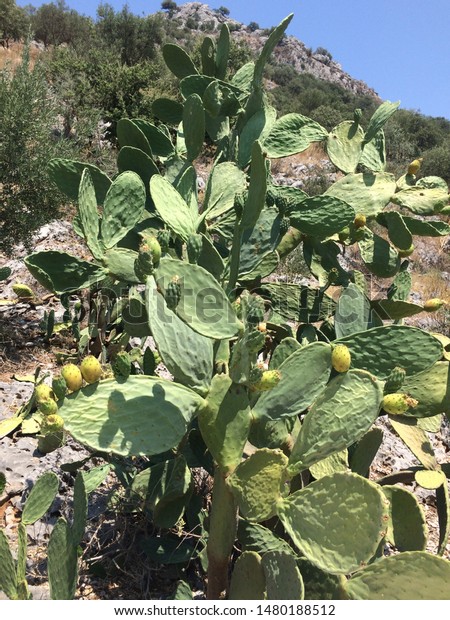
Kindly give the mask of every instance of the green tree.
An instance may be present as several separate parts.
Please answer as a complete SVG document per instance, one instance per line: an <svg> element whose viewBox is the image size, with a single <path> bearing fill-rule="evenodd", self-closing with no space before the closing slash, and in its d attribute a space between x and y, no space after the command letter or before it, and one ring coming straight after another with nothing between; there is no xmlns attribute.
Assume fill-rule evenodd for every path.
<svg viewBox="0 0 450 620"><path fill-rule="evenodd" d="M74 45L83 44L89 39L93 26L92 19L81 15L74 10L69 8L64 0L57 0L57 3L49 3L41 5L31 17L31 23L35 38L43 42L46 47L51 45L55 46L65 43Z"/></svg>
<svg viewBox="0 0 450 620"><path fill-rule="evenodd" d="M8 49L10 40L14 40L15 41L25 37L27 33L29 25L29 21L26 13L24 9L17 6L15 0L0 0L0 44Z"/></svg>
<svg viewBox="0 0 450 620"><path fill-rule="evenodd" d="M30 241L32 233L45 223L57 217L61 202L61 196L47 176L46 166L51 157L68 156L73 153L73 148L68 141L52 139L52 130L57 112L49 94L45 76L39 63L31 70L29 62L29 50L26 46L22 61L13 74L6 70L0 71L0 184L1 188L0 201L0 251L10 255L15 244L22 242L26 244Z"/></svg>

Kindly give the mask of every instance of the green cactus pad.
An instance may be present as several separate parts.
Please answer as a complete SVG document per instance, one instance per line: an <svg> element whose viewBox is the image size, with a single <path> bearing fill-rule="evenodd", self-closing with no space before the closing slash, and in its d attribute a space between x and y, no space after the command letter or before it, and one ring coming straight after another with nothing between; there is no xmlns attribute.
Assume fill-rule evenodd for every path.
<svg viewBox="0 0 450 620"><path fill-rule="evenodd" d="M146 196L146 192L142 179L134 172L130 171L126 171L116 177L106 196L103 207L103 214L101 230L102 239L106 248L109 249L115 246L140 220L145 208Z"/></svg>
<svg viewBox="0 0 450 620"><path fill-rule="evenodd" d="M202 70L202 74L210 76L215 76L215 42L209 37L204 37L200 50L201 54Z"/></svg>
<svg viewBox="0 0 450 620"><path fill-rule="evenodd" d="M247 198L244 207L242 217L240 223L241 230L250 229L254 227L260 216L262 209L264 208L267 185L265 158L261 145L259 141L255 141L252 147L251 156L250 181Z"/></svg>
<svg viewBox="0 0 450 620"><path fill-rule="evenodd" d="M392 196L392 202L403 208L407 208L414 213L420 215L431 215L440 211L448 204L448 193L446 188L424 188L417 186L404 189Z"/></svg>
<svg viewBox="0 0 450 620"><path fill-rule="evenodd" d="M163 46L163 57L169 69L177 78L182 79L187 76L198 74L198 71L190 57L182 48L174 44L168 43Z"/></svg>
<svg viewBox="0 0 450 620"><path fill-rule="evenodd" d="M57 158L51 160L48 165L48 172L50 179L54 181L58 188L72 200L77 202L79 195L79 188L83 170L88 169L90 175L95 189L95 193L98 205L102 205L112 182L110 178L105 174L95 165L82 162Z"/></svg>
<svg viewBox="0 0 450 620"><path fill-rule="evenodd" d="M384 173L350 173L333 184L325 193L326 195L335 196L346 202L354 208L356 213L360 213L368 217L374 216L384 209L389 202L396 189L395 179L392 174Z"/></svg>
<svg viewBox="0 0 450 620"><path fill-rule="evenodd" d="M389 416L390 423L395 431L406 445L426 469L437 469L438 466L432 445L425 431L417 426L417 422L414 418L410 418L405 416Z"/></svg>
<svg viewBox="0 0 450 620"><path fill-rule="evenodd" d="M372 428L359 440L350 453L349 463L350 467L353 472L365 477L368 477L370 467L375 456L383 440L383 431L379 428Z"/></svg>
<svg viewBox="0 0 450 620"><path fill-rule="evenodd" d="M278 244L280 228L280 217L278 211L275 207L263 209L257 221L253 227L246 230L243 236L240 251L239 280L243 279L255 270L264 258L271 254Z"/></svg>
<svg viewBox="0 0 450 620"><path fill-rule="evenodd" d="M191 485L191 473L183 456L159 463L138 473L133 480L131 487L132 500L139 500L145 510L151 512L153 521L157 527L166 528L171 528L177 523L183 512L192 490Z"/></svg>
<svg viewBox="0 0 450 620"><path fill-rule="evenodd" d="M64 252L54 251L34 252L27 256L24 261L28 269L38 282L50 291L57 294L61 294L79 290L87 287L99 282L104 279L107 273L104 269L92 263L77 258Z"/></svg>
<svg viewBox="0 0 450 620"><path fill-rule="evenodd" d="M265 65L276 46L282 38L293 17L293 13L292 13L283 19L277 27L273 29L266 41L262 50L255 64L253 79L253 86L257 88L261 88L264 69Z"/></svg>
<svg viewBox="0 0 450 620"><path fill-rule="evenodd" d="M4 592L9 598L14 600L18 598L17 585L17 580L15 564L3 527L0 531L0 563L1 567L0 576L0 590Z"/></svg>
<svg viewBox="0 0 450 620"><path fill-rule="evenodd" d="M101 259L103 254L103 250L99 241L99 220L97 206L97 200L95 192L95 188L90 174L88 169L85 169L82 174L79 190L78 201L78 212L80 219L86 242L95 259Z"/></svg>
<svg viewBox="0 0 450 620"><path fill-rule="evenodd" d="M52 600L71 600L74 598L77 584L78 570L78 560L77 545L72 540L72 532L67 522L61 517L56 523L51 534L48 546L48 573L50 589L50 595Z"/></svg>
<svg viewBox="0 0 450 620"><path fill-rule="evenodd" d="M215 66L216 64L215 73L216 77L223 80L225 78L228 66L230 47L230 31L227 24L223 23L221 27L219 37L216 43Z"/></svg>
<svg viewBox="0 0 450 620"><path fill-rule="evenodd" d="M149 326L159 352L170 373L174 375L175 380L204 395L209 387L213 373L213 341L195 332L175 314L168 309L163 296L158 293L153 278L148 278L146 292L146 303Z"/></svg>
<svg viewBox="0 0 450 620"><path fill-rule="evenodd" d="M71 538L74 545L79 545L84 537L86 526L86 522L88 514L88 497L83 472L79 471L78 472L75 479L73 501L73 522L71 530Z"/></svg>
<svg viewBox="0 0 450 620"><path fill-rule="evenodd" d="M175 310L178 316L194 330L207 337L219 340L233 337L239 330L240 324L232 307L222 288L212 275L200 266L169 258L162 258L156 272L157 285L165 292L165 288L174 276L178 276L182 282L181 291L181 299Z"/></svg>
<svg viewBox="0 0 450 620"><path fill-rule="evenodd" d="M225 474L234 470L241 461L251 424L250 409L245 387L234 384L228 375L215 375L206 401L206 406L200 411L198 421L203 438L214 459Z"/></svg>
<svg viewBox="0 0 450 620"><path fill-rule="evenodd" d="M310 271L318 279L320 287L324 287L330 284L329 279L331 270L336 276L333 285L337 286L341 285L346 287L350 279L350 274L343 269L339 262L339 257L341 250L338 244L331 240L322 241L312 238L307 238L303 242L303 253L305 261Z"/></svg>
<svg viewBox="0 0 450 620"><path fill-rule="evenodd" d="M403 215L403 220L410 231L412 235L436 237L450 235L450 225L443 221L427 221Z"/></svg>
<svg viewBox="0 0 450 620"><path fill-rule="evenodd" d="M196 233L196 224L195 215L176 189L164 178L158 175L153 175L150 181L150 190L156 209L161 217L170 229L180 236L183 241L187 241L190 235Z"/></svg>
<svg viewBox="0 0 450 620"><path fill-rule="evenodd" d="M378 416L383 396L382 384L375 379L371 374L360 370L350 370L346 373L336 376L320 395L306 415L290 457L289 471L292 475L309 467L313 464L349 446L363 437Z"/></svg>
<svg viewBox="0 0 450 620"><path fill-rule="evenodd" d="M341 575L333 575L323 571L315 566L305 558L299 558L297 562L304 584L305 593L304 600L313 600L317 601L332 600L339 600L341 597L341 584L346 581L345 577Z"/></svg>
<svg viewBox="0 0 450 620"><path fill-rule="evenodd" d="M201 217L208 221L223 215L228 211L233 208L235 194L243 191L246 187L246 178L244 173L232 162L224 162L215 165L209 177L205 194L203 215Z"/></svg>
<svg viewBox="0 0 450 620"><path fill-rule="evenodd" d="M301 413L311 405L324 388L331 374L331 346L321 342L316 342L302 348L291 355L280 365L278 370L281 374L281 380L273 389L262 394L253 408L253 415L257 418L265 418L276 419L293 416Z"/></svg>
<svg viewBox="0 0 450 620"><path fill-rule="evenodd" d="M421 551L425 550L427 543L427 526L425 516L415 496L410 492L403 488L393 485L386 485L381 488L390 503L390 512L386 540L400 551Z"/></svg>
<svg viewBox="0 0 450 620"><path fill-rule="evenodd" d="M276 283L271 283L262 284L262 293L270 299L271 307L275 312L286 320L305 323L314 322L325 319L334 314L336 305L330 296L316 288L294 284Z"/></svg>
<svg viewBox="0 0 450 620"><path fill-rule="evenodd" d="M402 250L407 250L413 245L413 237L406 225L401 214L396 211L381 212L377 217L377 221L388 229L389 240L398 248Z"/></svg>
<svg viewBox="0 0 450 620"><path fill-rule="evenodd" d="M38 479L34 485L26 501L22 515L22 522L26 525L31 524L37 521L46 513L56 496L59 485L58 477L53 472L47 472Z"/></svg>
<svg viewBox="0 0 450 620"><path fill-rule="evenodd" d="M77 440L93 449L126 456L159 454L176 446L185 434L188 424L203 403L203 399L189 389L178 384L157 378L142 375L130 376L126 382L118 383L113 378L88 386L66 397L59 411L65 422L65 427Z"/></svg>
<svg viewBox="0 0 450 620"><path fill-rule="evenodd" d="M371 327L371 308L370 301L362 290L356 284L350 283L347 287L343 289L337 304L334 323L337 338L343 338L357 332L364 331Z"/></svg>
<svg viewBox="0 0 450 620"><path fill-rule="evenodd" d="M130 146L125 146L120 149L117 159L117 166L120 174L126 171L133 171L140 177L145 187L147 196L147 202L148 208L151 206L149 202L150 192L149 182L152 176L160 173L152 158L140 149Z"/></svg>
<svg viewBox="0 0 450 620"><path fill-rule="evenodd" d="M244 551L239 557L234 566L230 585L229 600L263 600L265 597L265 587L266 587L264 570L261 563L261 556L257 553L253 551Z"/></svg>
<svg viewBox="0 0 450 620"><path fill-rule="evenodd" d="M281 365L288 357L301 348L300 343L296 339L291 337L287 337L281 341L275 349L271 356L270 360L269 369L278 369Z"/></svg>
<svg viewBox="0 0 450 620"><path fill-rule="evenodd" d="M252 147L255 140L260 140L262 143L268 135L276 120L276 110L271 106L265 105L262 109L257 111L246 123L241 133L239 141L238 160L239 168L243 169L250 163Z"/></svg>
<svg viewBox="0 0 450 620"><path fill-rule="evenodd" d="M305 488L292 494L278 503L278 515L294 544L307 559L316 566L330 573L337 574L347 574L362 567L373 558L386 532L389 504L378 485L352 473L336 473L312 483ZM340 507L336 514L336 504Z"/></svg>
<svg viewBox="0 0 450 620"><path fill-rule="evenodd" d="M394 367L399 366L405 369L407 376L413 375L429 368L442 357L442 345L436 338L424 331L413 327L398 325L386 325L388 326L377 327L339 339L337 343L346 344L352 354L352 367L364 369L373 374L379 379L386 379Z"/></svg>
<svg viewBox="0 0 450 620"><path fill-rule="evenodd" d="M417 315L424 311L423 306L400 300L389 299L385 300L377 300L372 303L372 308L382 320L397 320Z"/></svg>
<svg viewBox="0 0 450 620"><path fill-rule="evenodd" d="M437 414L437 415L425 418L417 418L417 425L424 430L430 433L438 433L441 428L443 420L443 414Z"/></svg>
<svg viewBox="0 0 450 620"><path fill-rule="evenodd" d="M283 116L274 123L270 132L263 142L263 146L267 151L269 157L274 158L287 157L304 151L314 142L320 142L327 138L328 132L318 123L305 116L295 113L291 113Z"/></svg>
<svg viewBox="0 0 450 620"><path fill-rule="evenodd" d="M302 577L296 563L295 554L282 551L269 551L262 558L262 565L266 579L267 597L268 600L304 600L304 587Z"/></svg>
<svg viewBox="0 0 450 620"><path fill-rule="evenodd" d="M138 253L129 249L117 247L109 250L105 253L103 262L105 267L108 271L110 276L123 282L136 284L140 281L136 275L135 270L135 262L138 257Z"/></svg>
<svg viewBox="0 0 450 620"><path fill-rule="evenodd" d="M364 239L358 242L361 257L365 265L370 272L379 277L385 278L394 276L399 271L400 265L400 259L396 250L383 238L375 234L370 231L366 230Z"/></svg>
<svg viewBox="0 0 450 620"><path fill-rule="evenodd" d="M309 469L312 475L316 480L337 472L344 472L348 471L348 453L347 448L338 452L334 453L327 457L310 466Z"/></svg>
<svg viewBox="0 0 450 620"><path fill-rule="evenodd" d="M148 141L145 135L134 121L127 118L122 118L117 122L116 133L120 148L127 146L138 148L152 158L152 151Z"/></svg>
<svg viewBox="0 0 450 620"><path fill-rule="evenodd" d="M250 61L238 69L229 82L234 86L243 92L247 92L247 93L251 90L251 86L254 73L255 65L254 61Z"/></svg>
<svg viewBox="0 0 450 620"><path fill-rule="evenodd" d="M269 529L259 524L250 522L240 517L238 525L238 538L245 551L255 551L262 555L271 551L283 551L289 553L293 552L292 547L284 540L278 537Z"/></svg>
<svg viewBox="0 0 450 620"><path fill-rule="evenodd" d="M445 475L442 471L428 470L419 470L415 472L415 480L420 487L427 489L434 490L446 483L446 479Z"/></svg>
<svg viewBox="0 0 450 620"><path fill-rule="evenodd" d="M167 128L163 125L157 126L144 119L133 119L133 123L139 127L149 142L153 156L163 157L167 158L174 154L174 148Z"/></svg>
<svg viewBox="0 0 450 620"><path fill-rule="evenodd" d="M450 414L450 366L449 362L443 362L439 361L429 369L410 377L407 377L402 388L407 393L412 397L419 401L417 406L407 414L417 418L433 416L442 413Z"/></svg>
<svg viewBox="0 0 450 620"><path fill-rule="evenodd" d="M361 157L364 138L364 132L361 127L352 121L344 121L332 129L327 139L326 147L328 156L334 165L342 171L346 173L356 172L355 171Z"/></svg>
<svg viewBox="0 0 450 620"><path fill-rule="evenodd" d="M385 136L383 130L380 130L370 142L365 142L359 164L364 167L373 172L383 172L386 167L386 155Z"/></svg>
<svg viewBox="0 0 450 620"><path fill-rule="evenodd" d="M365 142L370 142L382 128L387 121L397 109L400 105L400 101L395 102L391 102L387 100L381 104L373 114L369 122L365 137Z"/></svg>
<svg viewBox="0 0 450 620"><path fill-rule="evenodd" d="M236 468L233 474L228 477L228 483L235 497L242 515L246 518L253 521L262 521L268 519L276 513L276 506L285 491L287 457L279 450L272 450L265 448L255 452Z"/></svg>
<svg viewBox="0 0 450 620"><path fill-rule="evenodd" d="M450 495L447 482L436 489L436 506L438 515L439 531L439 538L437 554L441 556L445 553L450 534Z"/></svg>
<svg viewBox="0 0 450 620"><path fill-rule="evenodd" d="M158 98L152 104L152 110L154 115L163 122L177 127L182 120L183 110L183 105L177 101L172 100L168 98Z"/></svg>
<svg viewBox="0 0 450 620"><path fill-rule="evenodd" d="M357 572L343 587L351 600L450 600L450 563L429 553L421 551L411 551L381 559Z"/></svg>
<svg viewBox="0 0 450 620"><path fill-rule="evenodd" d="M184 104L183 117L183 125L184 137L187 150L187 159L191 161L195 160L200 153L203 145L205 134L205 112L201 98L196 93L187 98Z"/></svg>
<svg viewBox="0 0 450 620"><path fill-rule="evenodd" d="M355 209L342 200L333 196L322 195L304 199L298 206L291 209L289 217L292 225L303 233L321 239L325 239L340 231L352 222L355 217Z"/></svg>

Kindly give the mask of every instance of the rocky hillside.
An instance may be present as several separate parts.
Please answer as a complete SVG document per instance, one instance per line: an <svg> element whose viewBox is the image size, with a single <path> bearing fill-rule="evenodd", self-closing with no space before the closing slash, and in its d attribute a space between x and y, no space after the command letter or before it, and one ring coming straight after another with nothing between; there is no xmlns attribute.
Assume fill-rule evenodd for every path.
<svg viewBox="0 0 450 620"><path fill-rule="evenodd" d="M317 78L338 84L356 95L365 95L370 96L380 101L378 94L362 81L355 79L343 70L340 64L334 61L327 54L315 54L294 36L285 36L275 50L273 56L273 63L278 64L288 64L300 73L309 73ZM268 37L269 33L266 29L254 29L239 22L202 3L193 2L180 5L173 14L167 14L167 19L172 19L181 26L203 34L210 33L215 34L225 22L229 25L233 37L237 40L245 43L256 52L261 49Z"/></svg>

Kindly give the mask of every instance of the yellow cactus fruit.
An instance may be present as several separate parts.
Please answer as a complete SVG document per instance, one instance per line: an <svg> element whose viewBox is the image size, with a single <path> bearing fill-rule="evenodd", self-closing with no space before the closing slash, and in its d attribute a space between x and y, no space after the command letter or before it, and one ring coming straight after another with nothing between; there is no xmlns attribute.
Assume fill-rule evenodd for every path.
<svg viewBox="0 0 450 620"><path fill-rule="evenodd" d="M403 393L391 393L384 396L382 403L382 408L388 413L394 415L400 415L405 413L408 409L416 407L418 405L418 401L407 394Z"/></svg>
<svg viewBox="0 0 450 620"><path fill-rule="evenodd" d="M35 296L33 292L27 285L17 282L12 287L14 292L20 300L21 299L31 299Z"/></svg>
<svg viewBox="0 0 450 620"><path fill-rule="evenodd" d="M423 158L418 158L414 160L409 164L407 174L412 175L416 175L420 168Z"/></svg>
<svg viewBox="0 0 450 620"><path fill-rule="evenodd" d="M54 398L54 394L52 389L48 384L42 383L35 387L34 394L35 398L38 404L44 401Z"/></svg>
<svg viewBox="0 0 450 620"><path fill-rule="evenodd" d="M434 312L438 310L443 306L447 304L448 303L444 300L437 298L433 298L426 301L423 306L424 310L428 312Z"/></svg>
<svg viewBox="0 0 450 620"><path fill-rule="evenodd" d="M102 374L102 368L100 363L96 357L92 355L87 355L82 361L80 365L80 370L83 377L87 384L91 384L97 382L101 378Z"/></svg>
<svg viewBox="0 0 450 620"><path fill-rule="evenodd" d="M356 215L353 223L356 228L361 228L365 226L366 224L366 217L364 214L358 213Z"/></svg>
<svg viewBox="0 0 450 620"><path fill-rule="evenodd" d="M343 373L348 371L350 367L351 363L351 355L347 345L339 344L333 347L331 358L331 362L334 369L338 372Z"/></svg>
<svg viewBox="0 0 450 620"><path fill-rule="evenodd" d="M260 378L252 384L251 389L255 391L267 391L272 389L278 384L281 379L281 374L279 370L264 370L261 374Z"/></svg>
<svg viewBox="0 0 450 620"><path fill-rule="evenodd" d="M68 363L61 369L61 374L64 379L69 390L73 392L81 388L83 383L83 378L80 369L76 365L72 363Z"/></svg>

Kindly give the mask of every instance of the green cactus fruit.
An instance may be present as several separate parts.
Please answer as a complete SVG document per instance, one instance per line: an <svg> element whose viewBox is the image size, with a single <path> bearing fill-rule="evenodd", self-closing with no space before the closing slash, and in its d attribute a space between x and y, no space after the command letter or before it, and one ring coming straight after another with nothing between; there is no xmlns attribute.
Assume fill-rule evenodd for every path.
<svg viewBox="0 0 450 620"><path fill-rule="evenodd" d="M34 293L33 292L27 285L17 282L12 287L14 292L17 296L20 299L24 299L24 300L33 298L34 297Z"/></svg>
<svg viewBox="0 0 450 620"><path fill-rule="evenodd" d="M348 240L350 236L350 228L347 226L338 233L338 235L339 241L343 243L344 242Z"/></svg>
<svg viewBox="0 0 450 620"><path fill-rule="evenodd" d="M154 268L158 266L161 256L161 247L156 237L150 236L144 238L139 247L139 252L138 257L135 262L135 272L140 281L145 280L145 276L150 275L154 272Z"/></svg>
<svg viewBox="0 0 450 620"><path fill-rule="evenodd" d="M393 393L385 395L382 401L382 408L388 413L394 415L400 415L404 413L409 409L417 406L418 402L417 400L404 393Z"/></svg>
<svg viewBox="0 0 450 620"><path fill-rule="evenodd" d="M76 365L72 363L68 363L61 369L61 374L65 381L68 389L73 392L79 390L82 386L83 382L83 378L80 369Z"/></svg>
<svg viewBox="0 0 450 620"><path fill-rule="evenodd" d="M350 367L351 363L351 355L349 350L346 345L339 344L333 347L331 358L331 362L333 367L336 371L340 373L344 373L348 371Z"/></svg>
<svg viewBox="0 0 450 620"><path fill-rule="evenodd" d="M290 226L290 218L287 216L283 216L283 217L280 223L280 236L284 236L288 231Z"/></svg>
<svg viewBox="0 0 450 620"><path fill-rule="evenodd" d="M414 251L415 250L415 246L413 244L407 249L402 250L400 249L398 250L398 254L401 258L410 256Z"/></svg>
<svg viewBox="0 0 450 620"><path fill-rule="evenodd" d="M249 383L253 385L259 383L262 378L264 370L260 367L259 366L255 366L250 370L249 375Z"/></svg>
<svg viewBox="0 0 450 620"><path fill-rule="evenodd" d="M80 370L84 380L89 384L95 383L101 378L102 372L102 368L100 363L96 357L92 355L87 355L82 361L80 365Z"/></svg>
<svg viewBox="0 0 450 620"><path fill-rule="evenodd" d="M358 108L354 110L354 122L357 124L361 121L362 117L363 114L361 109L359 108Z"/></svg>
<svg viewBox="0 0 450 620"><path fill-rule="evenodd" d="M365 214L357 213L354 220L353 225L354 223L355 228L361 228L365 226L366 224L366 216L364 215Z"/></svg>
<svg viewBox="0 0 450 620"><path fill-rule="evenodd" d="M276 198L275 202L278 209L281 215L284 215L289 205L289 201L288 200L285 196L279 195Z"/></svg>
<svg viewBox="0 0 450 620"><path fill-rule="evenodd" d="M257 295L252 295L246 298L246 320L249 325L256 326L264 321L265 306L263 298Z"/></svg>
<svg viewBox="0 0 450 620"><path fill-rule="evenodd" d="M162 229L158 231L157 235L157 239L160 245L162 253L166 253L169 251L170 237L170 231L166 229Z"/></svg>
<svg viewBox="0 0 450 620"><path fill-rule="evenodd" d="M254 391L268 391L272 389L280 382L281 378L281 374L279 370L264 370L259 380L251 384L251 389Z"/></svg>
<svg viewBox="0 0 450 620"><path fill-rule="evenodd" d="M433 298L426 301L423 306L424 310L428 312L434 312L438 310L443 306L446 305L447 302L439 298Z"/></svg>
<svg viewBox="0 0 450 620"><path fill-rule="evenodd" d="M41 433L45 435L48 434L57 432L63 430L64 426L64 420L60 415L56 414L52 414L45 417L43 420L41 427Z"/></svg>
<svg viewBox="0 0 450 620"><path fill-rule="evenodd" d="M56 402L56 401L51 398L47 399L39 402L38 408L40 412L46 416L48 416L56 414L58 410L58 406Z"/></svg>
<svg viewBox="0 0 450 620"><path fill-rule="evenodd" d="M202 236L199 234L193 234L188 238L186 247L188 258L190 263L196 264L200 256L202 250L203 242Z"/></svg>
<svg viewBox="0 0 450 620"><path fill-rule="evenodd" d="M266 203L269 207L275 205L276 201L276 192L270 186L267 190L266 195Z"/></svg>
<svg viewBox="0 0 450 620"><path fill-rule="evenodd" d="M64 442L64 422L62 417L56 414L47 416L44 419L41 428L41 433L38 438L38 450L45 454L49 453L61 447Z"/></svg>
<svg viewBox="0 0 450 620"><path fill-rule="evenodd" d="M66 394L67 390L67 385L64 378L62 376L58 376L53 378L52 383L52 388L54 393L57 400L60 400L64 398Z"/></svg>
<svg viewBox="0 0 450 620"><path fill-rule="evenodd" d="M397 392L402 386L406 376L406 370L400 367L395 367L391 372L386 381L384 389L384 393L388 394Z"/></svg>
<svg viewBox="0 0 450 620"><path fill-rule="evenodd" d="M174 276L166 288L165 297L166 303L169 308L173 310L177 307L180 301L181 297L181 284L179 276Z"/></svg>
<svg viewBox="0 0 450 620"><path fill-rule="evenodd" d="M34 394L36 401L38 404L44 401L54 398L54 394L52 389L48 384L42 383L35 387Z"/></svg>
<svg viewBox="0 0 450 620"><path fill-rule="evenodd" d="M112 366L113 371L116 378L120 377L123 378L129 378L131 371L131 359L129 353L122 351L117 354Z"/></svg>

